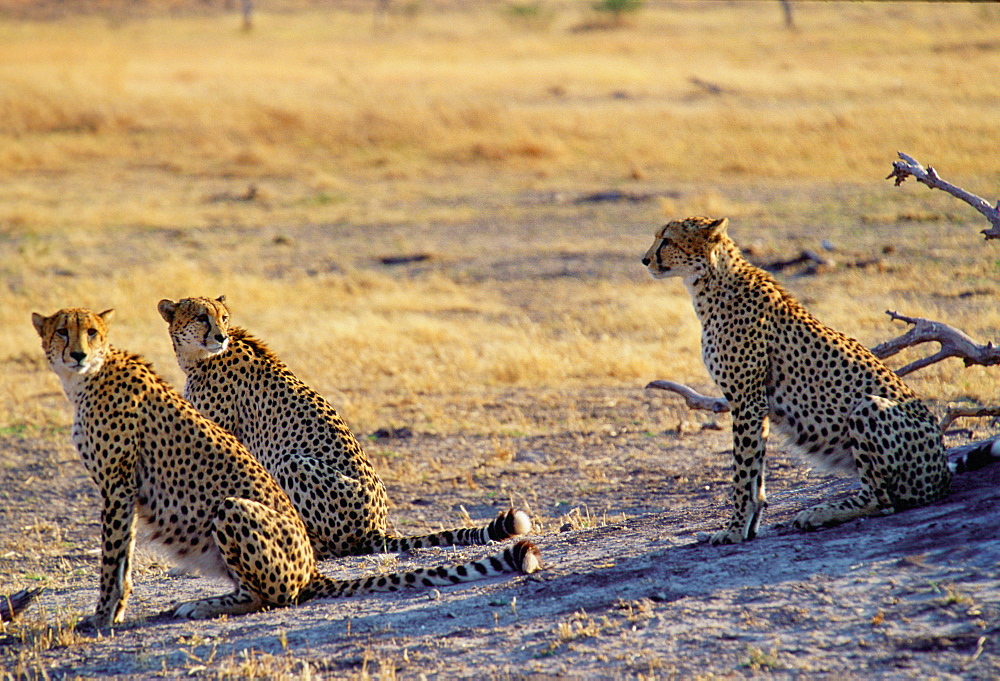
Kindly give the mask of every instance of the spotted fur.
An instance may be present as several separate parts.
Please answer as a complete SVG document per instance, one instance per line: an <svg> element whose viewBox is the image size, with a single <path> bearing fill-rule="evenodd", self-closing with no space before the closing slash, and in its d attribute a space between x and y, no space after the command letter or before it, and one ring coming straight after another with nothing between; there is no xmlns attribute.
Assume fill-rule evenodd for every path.
<svg viewBox="0 0 1000 681"><path fill-rule="evenodd" d="M702 356L708 371L730 403L732 414L734 469L734 512L726 528L712 536L713 543L735 543L755 537L766 504L764 454L769 422L786 435L796 449L821 467L857 472L862 484L858 494L841 502L818 504L799 513L793 523L799 529L812 529L857 518L926 504L948 493L950 473L940 431L931 413L900 378L855 340L822 324L765 272L747 262L727 233L727 220L695 217L669 223L658 231L642 261L655 278L681 277L692 296L695 311L702 325Z"/></svg>
<svg viewBox="0 0 1000 681"><path fill-rule="evenodd" d="M298 604L310 598L342 596L407 587L453 584L511 570L530 572L539 568L538 550L525 541L485 560L451 568L438 568L345 581L334 580L317 572L315 556L303 523L285 492L234 436L200 414L163 381L141 357L109 346L107 336L112 310L98 314L84 309L63 309L49 317L32 315L46 356L75 409L72 438L87 469L99 489L102 500L100 586L96 612L84 621L84 626L103 628L122 621L131 586L131 565L137 525L144 526L153 545L190 570L231 581L235 588L230 594L182 603L169 612L170 616L198 619Z"/></svg>
<svg viewBox="0 0 1000 681"><path fill-rule="evenodd" d="M484 544L529 532L531 524L526 512L512 510L502 512L491 524L478 528L449 530L416 537L397 537L387 534L387 494L384 486L360 444L338 413L321 395L297 378L264 343L239 327L230 327L230 316L223 297L159 301L158 309L168 325L177 359L187 378L184 395L201 413L233 433L279 482L304 520L316 554L322 558L378 552L397 552L427 546Z"/></svg>

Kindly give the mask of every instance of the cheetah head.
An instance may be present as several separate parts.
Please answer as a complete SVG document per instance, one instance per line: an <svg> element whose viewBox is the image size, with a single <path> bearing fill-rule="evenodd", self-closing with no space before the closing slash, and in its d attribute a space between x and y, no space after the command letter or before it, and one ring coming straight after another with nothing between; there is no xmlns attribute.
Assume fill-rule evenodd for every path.
<svg viewBox="0 0 1000 681"><path fill-rule="evenodd" d="M110 322L115 314L111 308L98 314L86 309L76 308L63 309L48 317L33 312L32 322L42 341L42 347L53 371L64 380L71 377L96 373L103 365L109 346L107 338Z"/></svg>
<svg viewBox="0 0 1000 681"><path fill-rule="evenodd" d="M169 325L169 332L177 358L182 368L222 353L229 347L229 311L225 304L225 295L215 299L196 297L183 299L177 302L166 299L159 301L157 308L160 314Z"/></svg>
<svg viewBox="0 0 1000 681"><path fill-rule="evenodd" d="M716 249L727 237L726 233L728 222L727 218L716 219L701 217L690 217L683 220L673 221L658 230L655 235L653 244L641 260L654 278L681 277L688 281L696 279L714 262Z"/></svg>

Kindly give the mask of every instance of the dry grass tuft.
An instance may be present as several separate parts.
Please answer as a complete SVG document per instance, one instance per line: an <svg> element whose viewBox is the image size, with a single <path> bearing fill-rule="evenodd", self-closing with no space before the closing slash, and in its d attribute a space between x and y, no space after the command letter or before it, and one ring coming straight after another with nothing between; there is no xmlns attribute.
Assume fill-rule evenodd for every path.
<svg viewBox="0 0 1000 681"><path fill-rule="evenodd" d="M216 679L267 679L275 681L309 680L315 678L322 678L323 674L307 661L297 659L292 653L285 652L278 656L249 649L240 651L215 662L211 659L200 661L195 659L187 669L188 676L210 675Z"/></svg>

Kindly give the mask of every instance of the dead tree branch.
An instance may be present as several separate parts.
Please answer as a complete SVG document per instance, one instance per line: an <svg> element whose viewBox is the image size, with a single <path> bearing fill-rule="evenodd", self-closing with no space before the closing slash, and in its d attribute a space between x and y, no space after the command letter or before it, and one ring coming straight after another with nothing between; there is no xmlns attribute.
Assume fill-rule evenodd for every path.
<svg viewBox="0 0 1000 681"><path fill-rule="evenodd" d="M991 366L1000 363L1000 349L991 342L981 346L965 333L946 324L917 317L908 317L892 311L886 311L890 318L910 324L914 327L902 335L878 345L872 349L872 353L882 360L897 353L903 349L927 342L937 342L941 346L937 353L917 360L897 370L898 375L903 376L949 357L957 357L963 359L966 367L974 365Z"/></svg>
<svg viewBox="0 0 1000 681"><path fill-rule="evenodd" d="M904 334L876 346L870 350L879 359L890 357L904 349L928 342L937 342L941 348L934 354L917 360L897 370L897 375L903 376L950 357L961 358L967 367L974 365L990 366L1000 364L1000 348L989 342L984 345L976 343L970 336L952 326L922 318L901 315L894 311L886 311L890 318L911 324L912 328ZM683 384L665 380L656 380L647 384L646 388L656 388L676 393L682 396L689 408L708 410L718 414L731 410L728 403L724 398L704 395ZM981 416L1000 415L1000 407L968 408L957 407L950 410L941 423L943 429L957 418L964 416Z"/></svg>
<svg viewBox="0 0 1000 681"><path fill-rule="evenodd" d="M1000 200L994 208L984 199L941 179L933 167L929 166L925 169L920 163L910 156L902 152L897 152L901 160L893 162L893 170L885 179L895 179L895 185L899 186L907 177L912 177L931 188L944 191L970 205L987 218L993 227L981 232L987 240L1000 238Z"/></svg>
<svg viewBox="0 0 1000 681"><path fill-rule="evenodd" d="M995 417L1000 416L1000 407L995 406L985 407L973 407L955 406L948 408L939 425L942 432L946 431L954 421L959 418L966 417L980 418L985 417Z"/></svg>

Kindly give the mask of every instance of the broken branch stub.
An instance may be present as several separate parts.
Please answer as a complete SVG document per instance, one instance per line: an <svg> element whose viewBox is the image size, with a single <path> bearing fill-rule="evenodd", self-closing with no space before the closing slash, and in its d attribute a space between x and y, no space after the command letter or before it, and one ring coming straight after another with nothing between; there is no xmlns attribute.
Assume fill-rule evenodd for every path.
<svg viewBox="0 0 1000 681"><path fill-rule="evenodd" d="M721 413L730 411L729 403L725 398L706 396L685 385L665 380L654 380L647 384L645 388L656 388L676 393L682 396L689 408L707 410L717 413Z"/></svg>
<svg viewBox="0 0 1000 681"><path fill-rule="evenodd" d="M987 240L1000 238L1000 200L994 208L984 199L950 183L940 178L934 168L929 166L925 169L921 164L912 157L902 152L896 152L901 160L893 162L893 170L885 179L895 179L895 185L899 186L907 177L912 177L931 188L944 191L970 205L987 218L992 227L981 232Z"/></svg>
<svg viewBox="0 0 1000 681"><path fill-rule="evenodd" d="M945 415L940 421L939 426L942 432L947 430L956 419L967 417L974 418L995 417L1000 416L1000 407L995 406L977 407L956 406L947 408Z"/></svg>

